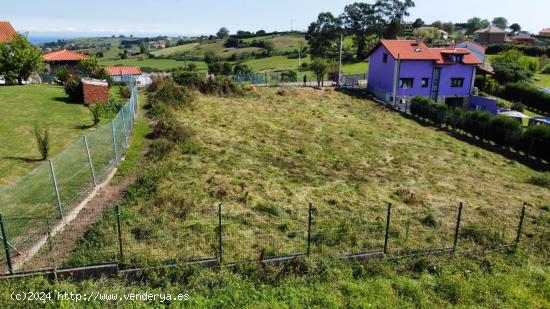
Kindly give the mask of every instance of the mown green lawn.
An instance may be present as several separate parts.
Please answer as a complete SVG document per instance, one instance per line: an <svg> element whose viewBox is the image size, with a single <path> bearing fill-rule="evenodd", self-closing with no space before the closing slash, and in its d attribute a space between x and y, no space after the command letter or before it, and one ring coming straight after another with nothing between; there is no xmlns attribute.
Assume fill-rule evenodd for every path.
<svg viewBox="0 0 550 309"><path fill-rule="evenodd" d="M534 84L539 87L550 88L550 74L548 74L537 73L534 77L541 80L536 81L535 79Z"/></svg>
<svg viewBox="0 0 550 309"><path fill-rule="evenodd" d="M343 74L367 74L368 72L368 62L364 61L365 62L359 62L351 64L344 64L342 68Z"/></svg>
<svg viewBox="0 0 550 309"><path fill-rule="evenodd" d="M27 173L39 164L40 155L37 149L33 129L35 122L41 122L50 129L50 137L51 155L55 155L88 131L87 126L91 124L92 119L87 108L82 105L67 102L67 98L62 87L50 85L28 85L24 86L0 86L0 109L2 113L0 124L0 187L16 180Z"/></svg>

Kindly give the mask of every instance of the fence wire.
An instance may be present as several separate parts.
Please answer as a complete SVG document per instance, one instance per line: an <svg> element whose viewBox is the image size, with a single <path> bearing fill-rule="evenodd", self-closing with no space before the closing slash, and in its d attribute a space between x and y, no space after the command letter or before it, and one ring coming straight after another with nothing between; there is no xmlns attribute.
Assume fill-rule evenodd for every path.
<svg viewBox="0 0 550 309"><path fill-rule="evenodd" d="M133 83L131 97L111 121L99 127L93 132L70 145L60 153L42 164L15 183L0 189L0 213L4 230L0 235L2 242L7 243L7 253L12 259L12 268L19 270L31 268L52 267L64 266L57 261L64 259L47 252L48 244L55 248L60 248L54 243L49 243L57 233L67 236L74 234L64 228L72 226L68 222L75 218L77 210L74 208L86 199L95 187L107 179L119 160L123 157L128 146L128 139L132 131L137 104L137 87ZM46 256L51 262L37 261L29 266L27 261L36 256ZM90 227L85 223L78 222L81 227ZM3 265L4 269L9 271L8 265ZM3 261L8 260L4 256Z"/></svg>

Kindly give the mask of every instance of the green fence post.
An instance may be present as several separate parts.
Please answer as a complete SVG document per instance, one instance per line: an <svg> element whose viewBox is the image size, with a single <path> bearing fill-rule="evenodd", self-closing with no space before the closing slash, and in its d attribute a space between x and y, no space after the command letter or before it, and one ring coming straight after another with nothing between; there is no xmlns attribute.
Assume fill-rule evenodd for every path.
<svg viewBox="0 0 550 309"><path fill-rule="evenodd" d="M61 217L61 219L63 219L64 215L61 201L59 192L58 185L55 172L54 164L52 159L50 159L49 162L51 174L56 196L58 206Z"/></svg>
<svg viewBox="0 0 550 309"><path fill-rule="evenodd" d="M120 263L122 264L124 261L123 246L122 242L123 242L122 238L121 219L120 207L117 203L116 208L117 230L118 237L119 251L119 255Z"/></svg>
<svg viewBox="0 0 550 309"><path fill-rule="evenodd" d="M9 273L13 275L13 271L9 249L8 240L5 229L3 218L1 214L0 215L0 228L2 235L3 242L6 258Z"/></svg>
<svg viewBox="0 0 550 309"><path fill-rule="evenodd" d="M527 208L527 204L528 203L524 202L521 213L520 218L519 224L517 229L517 233L515 241L515 248L516 250L518 246L521 239L521 236L523 224L525 216L526 208Z"/></svg>
<svg viewBox="0 0 550 309"><path fill-rule="evenodd" d="M308 214L308 218L307 237L307 250L306 252L308 257L311 253L311 237L312 219L312 203L309 203Z"/></svg>
<svg viewBox="0 0 550 309"><path fill-rule="evenodd" d="M463 208L463 204L464 203L460 202L458 210L457 220L456 222L454 239L452 253L453 251L453 255L456 251L456 250L458 242L459 232L461 220L461 217Z"/></svg>
<svg viewBox="0 0 550 309"><path fill-rule="evenodd" d="M390 227L391 214L392 204L390 203L388 203L387 210L387 216L385 233L384 246L384 254L387 254L388 250L388 242Z"/></svg>
<svg viewBox="0 0 550 309"><path fill-rule="evenodd" d="M218 204L218 233L219 249L218 253L219 257L219 264L220 266L223 262L223 251L222 232L222 203Z"/></svg>

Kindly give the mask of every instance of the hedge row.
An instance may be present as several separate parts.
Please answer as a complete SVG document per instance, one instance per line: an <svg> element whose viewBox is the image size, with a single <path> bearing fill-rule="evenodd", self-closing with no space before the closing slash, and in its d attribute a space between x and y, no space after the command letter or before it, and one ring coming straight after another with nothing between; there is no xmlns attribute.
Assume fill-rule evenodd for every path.
<svg viewBox="0 0 550 309"><path fill-rule="evenodd" d="M500 53L500 52L509 50L513 49L520 50L524 55L538 57L545 55L550 57L550 48L543 46L521 46L510 44L492 44L494 45L489 45L486 52L491 55Z"/></svg>
<svg viewBox="0 0 550 309"><path fill-rule="evenodd" d="M507 83L502 89L499 94L499 96L510 101L519 102L527 106L542 112L545 113L550 114L550 95L530 85L523 83Z"/></svg>
<svg viewBox="0 0 550 309"><path fill-rule="evenodd" d="M424 97L416 97L412 99L410 110L413 115L426 119L438 125L445 125L449 127L463 131L473 136L486 140L491 141L498 145L505 147L509 147L544 160L550 163L550 127L546 126L536 126L530 127L524 130L520 122L512 118L504 116L494 116L488 112L478 111L468 111L461 109L449 109L446 104L434 102Z"/></svg>

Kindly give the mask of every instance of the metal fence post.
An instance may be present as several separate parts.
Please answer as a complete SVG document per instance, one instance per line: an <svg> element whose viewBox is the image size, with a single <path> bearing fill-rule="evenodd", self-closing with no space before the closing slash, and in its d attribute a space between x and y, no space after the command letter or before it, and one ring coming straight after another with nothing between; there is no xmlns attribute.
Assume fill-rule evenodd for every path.
<svg viewBox="0 0 550 309"><path fill-rule="evenodd" d="M115 160L115 164L118 165L118 154L116 142L116 133L115 131L114 118L111 123L112 123L112 137L114 150Z"/></svg>
<svg viewBox="0 0 550 309"><path fill-rule="evenodd" d="M57 181L56 177L55 172L54 164L52 159L49 160L50 169L52 177L54 187L58 206L61 217L62 218L64 217L62 205L59 192Z"/></svg>
<svg viewBox="0 0 550 309"><path fill-rule="evenodd" d="M517 229L517 233L515 241L515 248L517 248L521 239L521 236L523 224L525 216L526 208L527 208L527 204L528 203L524 202L521 213L520 218L519 224Z"/></svg>
<svg viewBox="0 0 550 309"><path fill-rule="evenodd" d="M123 263L124 259L122 239L121 219L120 207L117 203L116 208L117 230L118 237L119 251L119 255L120 263Z"/></svg>
<svg viewBox="0 0 550 309"><path fill-rule="evenodd" d="M311 252L311 236L312 218L312 203L309 203L308 214L308 218L307 237L307 252L306 250L307 256L310 256Z"/></svg>
<svg viewBox="0 0 550 309"><path fill-rule="evenodd" d="M458 210L457 220L456 222L454 239L452 252L455 253L457 247L459 234L461 219L462 212L463 208L463 204L464 203L460 202Z"/></svg>
<svg viewBox="0 0 550 309"><path fill-rule="evenodd" d="M385 233L384 244L384 254L387 254L388 250L388 242L390 227L391 214L392 204L390 203L388 203L387 210L387 216Z"/></svg>
<svg viewBox="0 0 550 309"><path fill-rule="evenodd" d="M11 261L11 257L9 252L9 248L8 241L4 225L4 223L2 215L0 213L0 228L2 235L3 242L6 258L8 269L10 274L13 274L13 270Z"/></svg>
<svg viewBox="0 0 550 309"><path fill-rule="evenodd" d="M218 204L218 233L219 249L218 247L219 262L220 266L223 262L223 251L222 232L222 203Z"/></svg>
<svg viewBox="0 0 550 309"><path fill-rule="evenodd" d="M120 113L122 117L123 128L124 140L124 147L127 148L128 146L128 136L127 132L126 123L124 115L124 108L122 108Z"/></svg>
<svg viewBox="0 0 550 309"><path fill-rule="evenodd" d="M95 172L93 165L92 159L91 158L91 154L90 154L88 141L86 136L83 137L83 138L86 150L89 166L91 173L94 185L95 186L97 186L97 182Z"/></svg>

